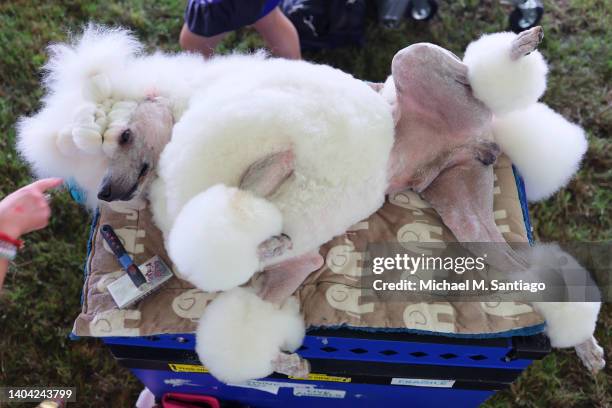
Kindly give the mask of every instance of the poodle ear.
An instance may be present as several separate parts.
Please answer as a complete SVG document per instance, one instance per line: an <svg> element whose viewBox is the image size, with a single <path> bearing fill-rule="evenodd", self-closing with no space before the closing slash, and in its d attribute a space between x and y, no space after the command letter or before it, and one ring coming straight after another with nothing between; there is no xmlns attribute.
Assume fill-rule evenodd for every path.
<svg viewBox="0 0 612 408"><path fill-rule="evenodd" d="M468 66L468 77L474 96L483 102L497 115L524 108L536 102L543 94L546 88L546 77L548 70L547 64L539 51L534 51L519 58L513 58L513 43L517 37L515 33L506 32L486 35L471 43L467 47L463 61Z"/></svg>
<svg viewBox="0 0 612 408"><path fill-rule="evenodd" d="M495 140L516 166L524 179L527 197L529 201L538 201L547 198L567 184L578 170L583 156L587 150L588 145L584 131L581 127L568 121L543 103L538 103L530 106L526 109L512 112L506 115L497 116L493 123L493 131Z"/></svg>
<svg viewBox="0 0 612 408"><path fill-rule="evenodd" d="M82 34L74 39L71 43L62 43L51 45L48 49L50 57L48 63L44 66L45 74L44 81L49 93L61 92L78 87L86 99L97 103L111 95L111 89L110 73L120 69L125 65L126 61L133 58L141 52L142 46L128 30L120 28L109 28L92 24L88 24L84 29Z"/></svg>
<svg viewBox="0 0 612 408"><path fill-rule="evenodd" d="M21 118L17 125L17 149L24 160L29 163L37 177L61 177L68 183L79 186L87 198L87 205L94 209L97 204L96 191L106 169L106 157L102 155L86 155L74 142L72 131L72 107L80 100L69 97L56 99L34 116Z"/></svg>

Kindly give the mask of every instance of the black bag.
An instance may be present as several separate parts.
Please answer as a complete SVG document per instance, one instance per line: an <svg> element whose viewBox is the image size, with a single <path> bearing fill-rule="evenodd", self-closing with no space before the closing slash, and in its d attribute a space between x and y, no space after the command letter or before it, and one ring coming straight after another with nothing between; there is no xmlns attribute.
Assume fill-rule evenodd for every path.
<svg viewBox="0 0 612 408"><path fill-rule="evenodd" d="M349 45L355 45L362 46L365 38L365 23L366 5L365 0L282 0L281 9L296 27L299 34L302 49L311 49L332 48Z"/></svg>
<svg viewBox="0 0 612 408"><path fill-rule="evenodd" d="M233 31L245 26L253 24L260 18L267 0L189 0L185 10L184 19L187 26L192 33L203 36L209 37L226 32Z"/></svg>

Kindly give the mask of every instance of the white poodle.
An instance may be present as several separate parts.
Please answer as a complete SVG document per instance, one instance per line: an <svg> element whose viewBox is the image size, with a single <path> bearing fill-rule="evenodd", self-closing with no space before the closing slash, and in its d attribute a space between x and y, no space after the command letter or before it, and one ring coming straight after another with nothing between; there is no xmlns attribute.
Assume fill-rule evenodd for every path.
<svg viewBox="0 0 612 408"><path fill-rule="evenodd" d="M447 58L446 52L427 46L411 46L394 59L393 78L377 93L368 85L337 69L305 62L269 59L260 54L219 57L207 62L194 55L143 54L139 43L127 31L90 27L71 45L53 45L45 82L47 91L41 112L20 122L18 148L40 176L52 175L65 178L84 189L89 206L96 207L98 198L108 201L131 199L148 192L156 223L164 233L168 252L182 276L204 291L229 290L211 304L198 327L198 355L217 377L229 381L263 376L282 366L300 372L306 367L292 364L281 350L295 351L305 332L292 298L269 304L245 289L237 288L266 266L302 260L315 269L317 247L380 208L389 189L410 187L427 193L429 185L446 169L463 162L491 164L499 152L488 138L490 113L481 103L468 102L475 118L465 128L484 121L477 134L463 132L457 143L457 121L434 134L422 133L427 143L410 143L412 125L423 123L410 119L428 100L414 101L420 89L403 87L414 71L404 72L405 61L426 57ZM450 72L466 70L475 96L493 110L495 138L522 171L531 198L546 197L561 187L576 170L586 146L582 131L536 102L545 87L546 66L538 52L530 41L526 53L512 34L499 34L483 38L468 47L464 63L450 59ZM537 167L530 158L549 153L547 137L568 147L555 150L557 166ZM542 115L552 126L521 126L533 114ZM231 349L244 345L242 338L253 344L242 358ZM589 326L575 341L591 338L593 329ZM469 87L460 86L461 98L473 98ZM437 105L443 115L457 113L453 106L446 110Z"/></svg>

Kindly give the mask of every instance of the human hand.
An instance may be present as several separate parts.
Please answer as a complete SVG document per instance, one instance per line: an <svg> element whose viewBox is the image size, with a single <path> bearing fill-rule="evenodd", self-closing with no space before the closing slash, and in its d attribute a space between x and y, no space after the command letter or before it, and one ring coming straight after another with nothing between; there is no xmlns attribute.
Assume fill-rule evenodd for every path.
<svg viewBox="0 0 612 408"><path fill-rule="evenodd" d="M59 178L49 178L39 180L16 191L5 197L0 203L0 232L6 234L12 238L16 239L23 235L35 230L41 229L47 226L51 212L49 205L45 196L45 191L57 187L62 184L63 180Z"/></svg>

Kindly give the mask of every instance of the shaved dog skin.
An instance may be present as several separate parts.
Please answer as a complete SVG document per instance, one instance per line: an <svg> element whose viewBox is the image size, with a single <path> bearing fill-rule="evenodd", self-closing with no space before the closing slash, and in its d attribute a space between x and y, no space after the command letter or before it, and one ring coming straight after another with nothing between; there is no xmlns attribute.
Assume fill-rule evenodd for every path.
<svg viewBox="0 0 612 408"><path fill-rule="evenodd" d="M529 266L523 255L516 252L507 244L495 224L493 213L494 164L501 151L499 146L493 141L492 128L493 115L490 109L474 96L467 77L467 67L449 51L431 44L416 44L397 52L392 63L393 88L390 96L385 83L369 83L373 90L382 94L390 102L395 122L395 140L388 167L389 183L387 194L411 188L429 202L458 240L468 249L477 250L479 243L498 243L487 247L487 263L502 271L515 272L526 271ZM323 261L318 253L313 253L267 268L260 279L259 295L267 300L280 303L290 296L310 273L320 267ZM575 346L579 358L593 374L605 367L604 352L592 335L584 342ZM536 27L518 35L511 45L510 58L516 60L533 52L543 37L542 27ZM281 183L286 175L286 168L281 164L271 165L267 167L285 169L274 179ZM548 303L536 305L547 319L552 315L542 310ZM598 315L596 311L585 315L586 320ZM262 175L267 173L259 168Z"/></svg>
<svg viewBox="0 0 612 408"><path fill-rule="evenodd" d="M429 202L458 240L469 248L473 243L496 242L498 250L488 254L489 263L502 270L516 271L526 269L526 262L508 246L494 223L493 210L493 165L501 152L492 135L492 112L480 101L473 96L467 77L467 67L451 52L432 44L415 44L398 52L392 60L392 74L395 90L395 100L391 104L395 121L395 141L388 166L389 178L388 194L410 188L419 193ZM264 277L261 293L267 299L282 303L309 274L320 266L312 254L265 269L264 275L275 275L275 278ZM282 152L264 158L250 166L242 179L241 187L264 197L273 193L291 173L292 156L290 152ZM260 245L265 249L276 243L281 251L286 241L273 237ZM381 83L369 83L375 91L382 92L385 85ZM268 249L265 253L272 254L278 251ZM282 278L277 275L282 270Z"/></svg>

